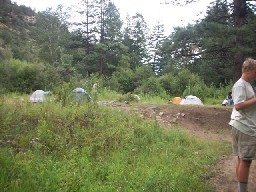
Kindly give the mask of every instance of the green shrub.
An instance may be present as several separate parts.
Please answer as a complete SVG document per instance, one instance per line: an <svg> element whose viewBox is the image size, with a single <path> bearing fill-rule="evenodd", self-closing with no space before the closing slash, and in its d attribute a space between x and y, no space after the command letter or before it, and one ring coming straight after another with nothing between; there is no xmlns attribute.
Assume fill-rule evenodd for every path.
<svg viewBox="0 0 256 192"><path fill-rule="evenodd" d="M130 69L122 69L124 70L114 72L110 81L110 88L113 90L123 93L133 92L136 86L135 81L135 76L134 72Z"/></svg>
<svg viewBox="0 0 256 192"><path fill-rule="evenodd" d="M150 78L142 83L142 85L136 88L135 93L141 93L145 94L158 95L165 92L164 88L162 87L160 83L156 77L150 77Z"/></svg>

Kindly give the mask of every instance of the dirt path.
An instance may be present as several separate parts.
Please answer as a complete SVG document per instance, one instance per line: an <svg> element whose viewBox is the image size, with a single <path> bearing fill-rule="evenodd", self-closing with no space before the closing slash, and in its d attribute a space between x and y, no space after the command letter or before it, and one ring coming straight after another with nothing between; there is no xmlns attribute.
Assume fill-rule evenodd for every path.
<svg viewBox="0 0 256 192"><path fill-rule="evenodd" d="M230 128L228 124L230 117L232 109L228 107L200 106L186 106L170 104L163 105L141 104L137 104L111 103L112 107L117 107L127 111L132 111L140 114L142 118L149 119L156 119L160 123L164 124L167 129L171 129L174 125L178 125L186 131L195 136L213 140L224 141L231 143ZM221 157L221 158L214 168L216 173L212 180L216 192L237 192L237 183L235 174L235 170L236 158L232 155L232 151L230 151L230 155ZM253 161L250 175L248 188L249 192L256 192L256 165Z"/></svg>

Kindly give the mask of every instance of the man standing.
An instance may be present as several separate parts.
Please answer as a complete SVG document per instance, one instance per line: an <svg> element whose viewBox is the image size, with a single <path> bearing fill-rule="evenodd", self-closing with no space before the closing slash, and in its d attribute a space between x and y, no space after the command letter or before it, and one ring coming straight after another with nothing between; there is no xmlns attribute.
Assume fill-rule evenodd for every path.
<svg viewBox="0 0 256 192"><path fill-rule="evenodd" d="M242 68L242 75L240 79L235 83L232 89L232 94L234 103L234 107L231 116L231 121L228 123L232 126L233 148L233 152L238 158L236 168L236 175L238 182L238 192L247 192L247 187L250 167L252 160L256 160L256 99L254 89L250 83L256 78L256 60L249 58L244 61Z"/></svg>

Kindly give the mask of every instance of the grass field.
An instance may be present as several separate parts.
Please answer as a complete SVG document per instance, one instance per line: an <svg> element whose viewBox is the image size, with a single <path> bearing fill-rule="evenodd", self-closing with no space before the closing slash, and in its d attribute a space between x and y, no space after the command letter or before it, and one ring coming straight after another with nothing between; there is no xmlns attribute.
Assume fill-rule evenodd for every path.
<svg viewBox="0 0 256 192"><path fill-rule="evenodd" d="M139 192L143 191L162 192L204 192L213 190L209 180L213 175L212 167L219 157L227 152L228 147L225 143L209 141L195 138L177 129L167 131L154 121L145 121L135 114L100 106L94 102L87 102L81 103L71 102L64 106L58 102L49 102L38 104L31 104L22 97L8 96L0 99L0 191L12 192L23 191L58 191L111 192L116 191Z"/></svg>

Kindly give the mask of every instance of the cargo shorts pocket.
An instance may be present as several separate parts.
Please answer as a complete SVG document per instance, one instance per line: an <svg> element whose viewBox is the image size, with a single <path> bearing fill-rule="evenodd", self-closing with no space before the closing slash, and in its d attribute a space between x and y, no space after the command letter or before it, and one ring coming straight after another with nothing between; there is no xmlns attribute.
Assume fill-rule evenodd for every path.
<svg viewBox="0 0 256 192"><path fill-rule="evenodd" d="M248 160L252 160L256 159L256 140L248 140L246 141L240 141L240 145L239 156L241 159Z"/></svg>

